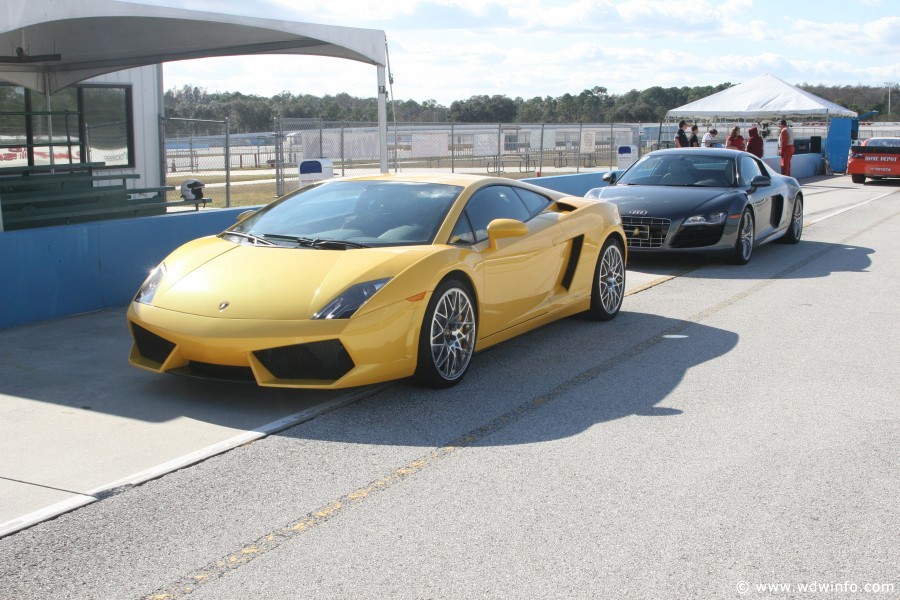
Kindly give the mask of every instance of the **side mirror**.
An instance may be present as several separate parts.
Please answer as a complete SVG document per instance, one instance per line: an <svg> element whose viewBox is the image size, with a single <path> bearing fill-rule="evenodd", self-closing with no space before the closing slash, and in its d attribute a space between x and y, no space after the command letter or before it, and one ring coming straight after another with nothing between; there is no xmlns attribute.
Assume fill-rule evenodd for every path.
<svg viewBox="0 0 900 600"><path fill-rule="evenodd" d="M610 185L614 185L617 179L616 171L609 171L602 176L602 180L606 182Z"/></svg>
<svg viewBox="0 0 900 600"><path fill-rule="evenodd" d="M256 212L256 210L249 210L243 212L239 214L236 220L238 222L242 221L250 216Z"/></svg>
<svg viewBox="0 0 900 600"><path fill-rule="evenodd" d="M487 228L488 238L490 242L490 247L496 250L498 246L498 240L508 238L520 237L525 236L528 232L528 227L524 222L514 219L496 219L490 222Z"/></svg>
<svg viewBox="0 0 900 600"><path fill-rule="evenodd" d="M753 188L767 187L771 186L771 178L767 176L763 175L758 175L752 178L750 183L750 187Z"/></svg>

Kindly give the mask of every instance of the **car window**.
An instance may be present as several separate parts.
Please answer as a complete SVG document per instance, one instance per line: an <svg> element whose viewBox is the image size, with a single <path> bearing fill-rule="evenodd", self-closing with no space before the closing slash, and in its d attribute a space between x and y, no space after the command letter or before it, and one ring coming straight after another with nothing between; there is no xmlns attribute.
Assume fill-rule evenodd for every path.
<svg viewBox="0 0 900 600"><path fill-rule="evenodd" d="M544 211L552 202L550 199L540 194L527 189L517 188L513 188L515 192L521 199L532 217L537 215Z"/></svg>
<svg viewBox="0 0 900 600"><path fill-rule="evenodd" d="M468 218L465 212L462 213L451 234L449 244L455 244L470 245L475 243L475 236Z"/></svg>
<svg viewBox="0 0 900 600"><path fill-rule="evenodd" d="M290 245L292 238L301 238L351 242L368 246L431 244L449 210L462 190L460 186L417 182L366 180L333 181L302 189L271 204L234 226L231 230Z"/></svg>
<svg viewBox="0 0 900 600"><path fill-rule="evenodd" d="M530 220L531 215L518 195L509 187L496 185L483 188L475 193L470 199L466 207L465 212L474 230L476 243L487 238L487 225L495 219L504 218L516 219L524 222Z"/></svg>
<svg viewBox="0 0 900 600"><path fill-rule="evenodd" d="M753 178L762 174L760 167L757 163L756 160L748 156L742 156L740 162L740 175L741 185L749 185Z"/></svg>
<svg viewBox="0 0 900 600"><path fill-rule="evenodd" d="M866 146L873 147L895 147L900 146L900 139L896 138L872 138L867 141Z"/></svg>
<svg viewBox="0 0 900 600"><path fill-rule="evenodd" d="M730 187L734 185L734 161L729 157L717 156L689 150L685 152L667 152L656 155L648 155L640 160L619 179L617 183L623 185L683 186L710 187Z"/></svg>
<svg viewBox="0 0 900 600"><path fill-rule="evenodd" d="M656 175L661 162L660 157L645 157L637 163L628 171L627 175L629 180L628 183L632 183L641 184L646 182ZM618 182L622 183L623 176Z"/></svg>

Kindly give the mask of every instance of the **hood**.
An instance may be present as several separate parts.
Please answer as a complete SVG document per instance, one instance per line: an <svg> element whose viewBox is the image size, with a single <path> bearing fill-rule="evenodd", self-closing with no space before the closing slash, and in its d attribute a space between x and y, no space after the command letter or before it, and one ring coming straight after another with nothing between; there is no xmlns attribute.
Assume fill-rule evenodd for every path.
<svg viewBox="0 0 900 600"><path fill-rule="evenodd" d="M734 193L734 188L692 188L637 185L614 185L601 189L599 199L618 205L620 215L628 216L631 210L647 211L647 215L673 219L687 216L711 203L727 197Z"/></svg>
<svg viewBox="0 0 900 600"><path fill-rule="evenodd" d="M240 245L217 239L196 248L181 249L166 259L167 275L153 301L153 305L160 308L202 316L233 319L298 320L307 319L351 285L376 279L395 276L410 265L433 252L432 246L422 246L336 250ZM227 301L226 311L220 311L219 306Z"/></svg>
<svg viewBox="0 0 900 600"><path fill-rule="evenodd" d="M758 128L754 126L749 129L749 137L753 138L758 137L760 137L758 132Z"/></svg>

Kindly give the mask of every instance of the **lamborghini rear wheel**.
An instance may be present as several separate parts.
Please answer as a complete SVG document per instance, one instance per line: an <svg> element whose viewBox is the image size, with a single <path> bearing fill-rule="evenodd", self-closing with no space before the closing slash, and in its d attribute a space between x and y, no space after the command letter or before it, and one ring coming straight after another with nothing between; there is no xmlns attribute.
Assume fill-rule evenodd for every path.
<svg viewBox="0 0 900 600"><path fill-rule="evenodd" d="M473 297L468 285L455 279L449 279L442 282L434 292L427 308L420 333L417 367L414 377L415 382L431 387L442 388L453 386L462 379L469 366L475 347L477 327Z"/></svg>
<svg viewBox="0 0 900 600"><path fill-rule="evenodd" d="M624 297L626 272L624 255L621 244L617 239L611 238L606 241L599 255L592 287L591 304L587 316L593 320L606 321L613 319L618 313Z"/></svg>

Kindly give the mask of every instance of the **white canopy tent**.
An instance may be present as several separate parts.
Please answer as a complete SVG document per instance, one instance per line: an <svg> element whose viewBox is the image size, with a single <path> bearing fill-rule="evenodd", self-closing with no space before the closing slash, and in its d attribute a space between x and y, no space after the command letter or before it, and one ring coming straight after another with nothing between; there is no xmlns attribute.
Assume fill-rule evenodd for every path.
<svg viewBox="0 0 900 600"><path fill-rule="evenodd" d="M263 1L210 3L197 0L92 0L81 2L66 0L5 0L0 7L0 79L49 95L63 88L95 76L124 69L186 59L257 54L289 54L337 57L375 65L377 72L378 110L381 171L387 172L386 74L387 58L386 39L384 31L312 24L285 20L264 19L252 16L265 13L284 14L287 9ZM244 14L227 14L185 9L180 6L216 6L228 4Z"/></svg>
<svg viewBox="0 0 900 600"><path fill-rule="evenodd" d="M733 119L820 116L825 118L838 117L856 117L857 113L803 90L769 74L764 74L709 96L668 111L666 117L681 118Z"/></svg>

